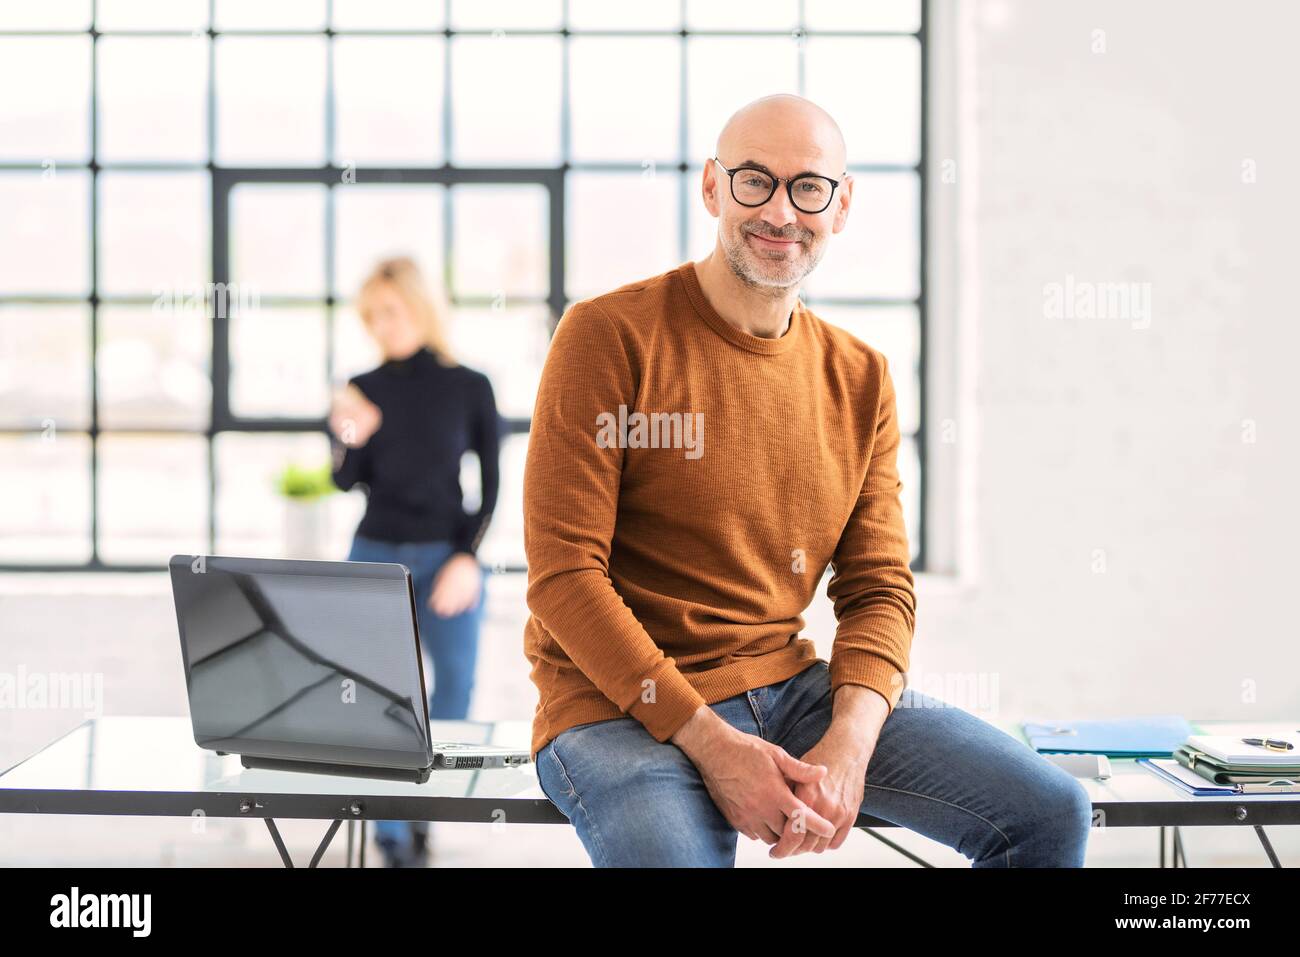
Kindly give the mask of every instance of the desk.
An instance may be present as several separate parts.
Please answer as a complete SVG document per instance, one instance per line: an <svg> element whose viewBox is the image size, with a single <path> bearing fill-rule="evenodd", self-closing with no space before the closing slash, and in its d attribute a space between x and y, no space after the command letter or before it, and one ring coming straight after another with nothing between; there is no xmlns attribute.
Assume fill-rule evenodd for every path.
<svg viewBox="0 0 1300 957"><path fill-rule="evenodd" d="M1267 825L1300 825L1300 794L1262 794L1215 796L1195 796L1137 764L1135 759L1111 758L1112 777L1106 780L1080 779L1092 802L1095 827L1159 827L1159 867L1165 867L1166 838L1171 839L1171 862L1174 867L1187 866L1179 828L1190 826L1236 826L1253 828L1273 868L1282 866L1263 828ZM1191 722L1203 735L1245 736L1258 733L1259 723L1196 720ZM1026 740L1018 728L1001 725L1020 740ZM1294 726L1287 722L1264 722L1268 725Z"/></svg>
<svg viewBox="0 0 1300 957"><path fill-rule="evenodd" d="M332 822L309 865L315 867L344 821L348 822L348 867L352 866L354 825L361 821L358 864L365 866L365 821L385 819L491 823L569 824L540 789L533 766L485 771L434 771L425 784L244 768L236 755L221 756L196 746L188 717L112 717L90 719L0 775L0 813L25 813L246 818L263 818L286 867L294 866L275 825L275 819L308 819ZM1110 781L1081 780L1091 797L1098 826L1160 828L1160 866L1165 866L1166 828L1172 828L1172 865L1186 865L1178 827L1219 825L1253 827L1274 866L1280 866L1262 826L1300 823L1300 794L1196 798L1128 760L1113 760ZM527 747L531 728L528 722L430 721L433 738ZM895 824L862 814L855 824L919 865L931 865L873 830ZM1197 722L1212 734L1214 723Z"/></svg>
<svg viewBox="0 0 1300 957"><path fill-rule="evenodd" d="M263 818L286 867L294 867L275 825L275 818L332 821L309 866L316 866L343 821L348 821L348 866L352 866L353 823L371 820L403 820L569 824L540 789L532 764L519 768L432 772L424 784L318 774L242 768L238 755L218 755L195 745L190 718L114 716L90 719L0 775L0 813L27 813L242 818ZM529 722L430 721L433 739L528 747ZM358 861L364 867L365 830L362 824Z"/></svg>

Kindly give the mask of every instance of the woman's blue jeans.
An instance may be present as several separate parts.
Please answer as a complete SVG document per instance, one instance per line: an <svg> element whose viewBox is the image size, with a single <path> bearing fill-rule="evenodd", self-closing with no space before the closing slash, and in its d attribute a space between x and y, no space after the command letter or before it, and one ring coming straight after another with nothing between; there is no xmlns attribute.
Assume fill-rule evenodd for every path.
<svg viewBox="0 0 1300 957"><path fill-rule="evenodd" d="M924 835L962 852L977 867L1082 867L1091 824L1091 802L1080 782L1011 735L958 708L906 688L885 722L867 768L862 812ZM579 725L561 733L538 752L536 772L543 791L571 821L594 866L734 866L739 834L716 807L695 766L675 744L658 742L636 718L624 717ZM832 715L829 666L819 660L794 677L710 705L731 726L780 746L800 758L827 732Z"/></svg>
<svg viewBox="0 0 1300 957"><path fill-rule="evenodd" d="M356 533L348 557L348 561L393 562L405 565L411 570L420 640L433 663L425 681L432 684L428 707L430 720L462 720L467 718L476 665L479 630L484 611L488 570L483 568L483 586L476 608L451 617L440 617L428 604L436 574L454 552L454 546L446 541L393 543L371 539ZM427 822L375 821L376 840L392 838L400 844L404 837L409 838L412 829L422 832L427 831Z"/></svg>

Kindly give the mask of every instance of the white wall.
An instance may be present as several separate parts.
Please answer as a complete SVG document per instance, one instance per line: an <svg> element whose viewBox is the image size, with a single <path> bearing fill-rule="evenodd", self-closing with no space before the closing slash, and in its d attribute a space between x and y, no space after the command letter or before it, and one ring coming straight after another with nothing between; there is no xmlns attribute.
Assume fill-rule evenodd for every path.
<svg viewBox="0 0 1300 957"><path fill-rule="evenodd" d="M920 585L914 683L928 672L995 675L1002 711L1055 715L1177 712L1194 717L1266 718L1300 714L1295 572L1298 378L1294 366L1300 340L1295 287L1300 181L1300 137L1294 117L1300 67L1293 48L1300 6L1292 3L990 1L938 4L934 25L937 47L959 37L958 56L936 64L933 160L956 158L956 183L930 179L938 223L947 227L935 250L936 269L949 285L936 295L934 367L950 373L932 396L931 424L952 418L957 442L931 445L936 488L933 521L955 526L956 539L940 543L965 583L927 580ZM1150 284L1150 319L1047 317L1044 284L1067 280ZM1247 160L1255 163L1256 182L1242 181Z"/></svg>

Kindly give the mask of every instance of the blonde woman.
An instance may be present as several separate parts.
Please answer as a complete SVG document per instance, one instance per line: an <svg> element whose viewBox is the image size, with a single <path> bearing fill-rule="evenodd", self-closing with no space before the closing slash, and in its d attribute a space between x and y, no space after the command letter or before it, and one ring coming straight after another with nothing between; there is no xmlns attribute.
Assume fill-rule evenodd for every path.
<svg viewBox="0 0 1300 957"><path fill-rule="evenodd" d="M367 495L366 511L356 531L348 560L399 562L410 568L416 595L420 638L432 659L433 690L429 702L430 720L467 718L485 593L485 571L475 556L497 501L499 468L499 422L492 387L485 375L454 362L447 345L444 325L445 305L430 292L413 260L403 257L382 261L359 289L357 311L385 358L378 368L351 378L331 408L335 484L345 491L361 484ZM376 821L376 838L389 866L419 866L427 856L427 824ZM477 454L481 470L481 506L473 515L464 512L460 480L461 458L469 450Z"/></svg>

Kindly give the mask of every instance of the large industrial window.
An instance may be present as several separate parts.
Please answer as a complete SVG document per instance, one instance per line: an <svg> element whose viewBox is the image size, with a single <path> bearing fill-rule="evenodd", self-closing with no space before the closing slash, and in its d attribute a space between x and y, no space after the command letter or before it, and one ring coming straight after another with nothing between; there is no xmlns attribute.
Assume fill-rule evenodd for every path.
<svg viewBox="0 0 1300 957"><path fill-rule="evenodd" d="M283 518L274 476L289 462L314 467L329 460L325 420L331 388L379 360L350 305L359 280L380 255L410 253L453 304L452 342L461 361L491 376L505 427L501 499L481 555L505 571L523 569L521 485L532 402L552 325L568 303L707 254L717 225L697 199L701 168L727 115L767 92L798 91L829 109L844 129L857 182L851 219L803 290L810 308L886 352L896 381L904 445L899 457L915 568L923 567L924 119L924 10L920 1L783 0L610 3L605 0L282 0L66 0L0 5L0 569L161 569L172 553L280 555ZM342 558L363 505L360 493L331 498L330 545ZM467 496L474 498L477 472L466 467Z"/></svg>

